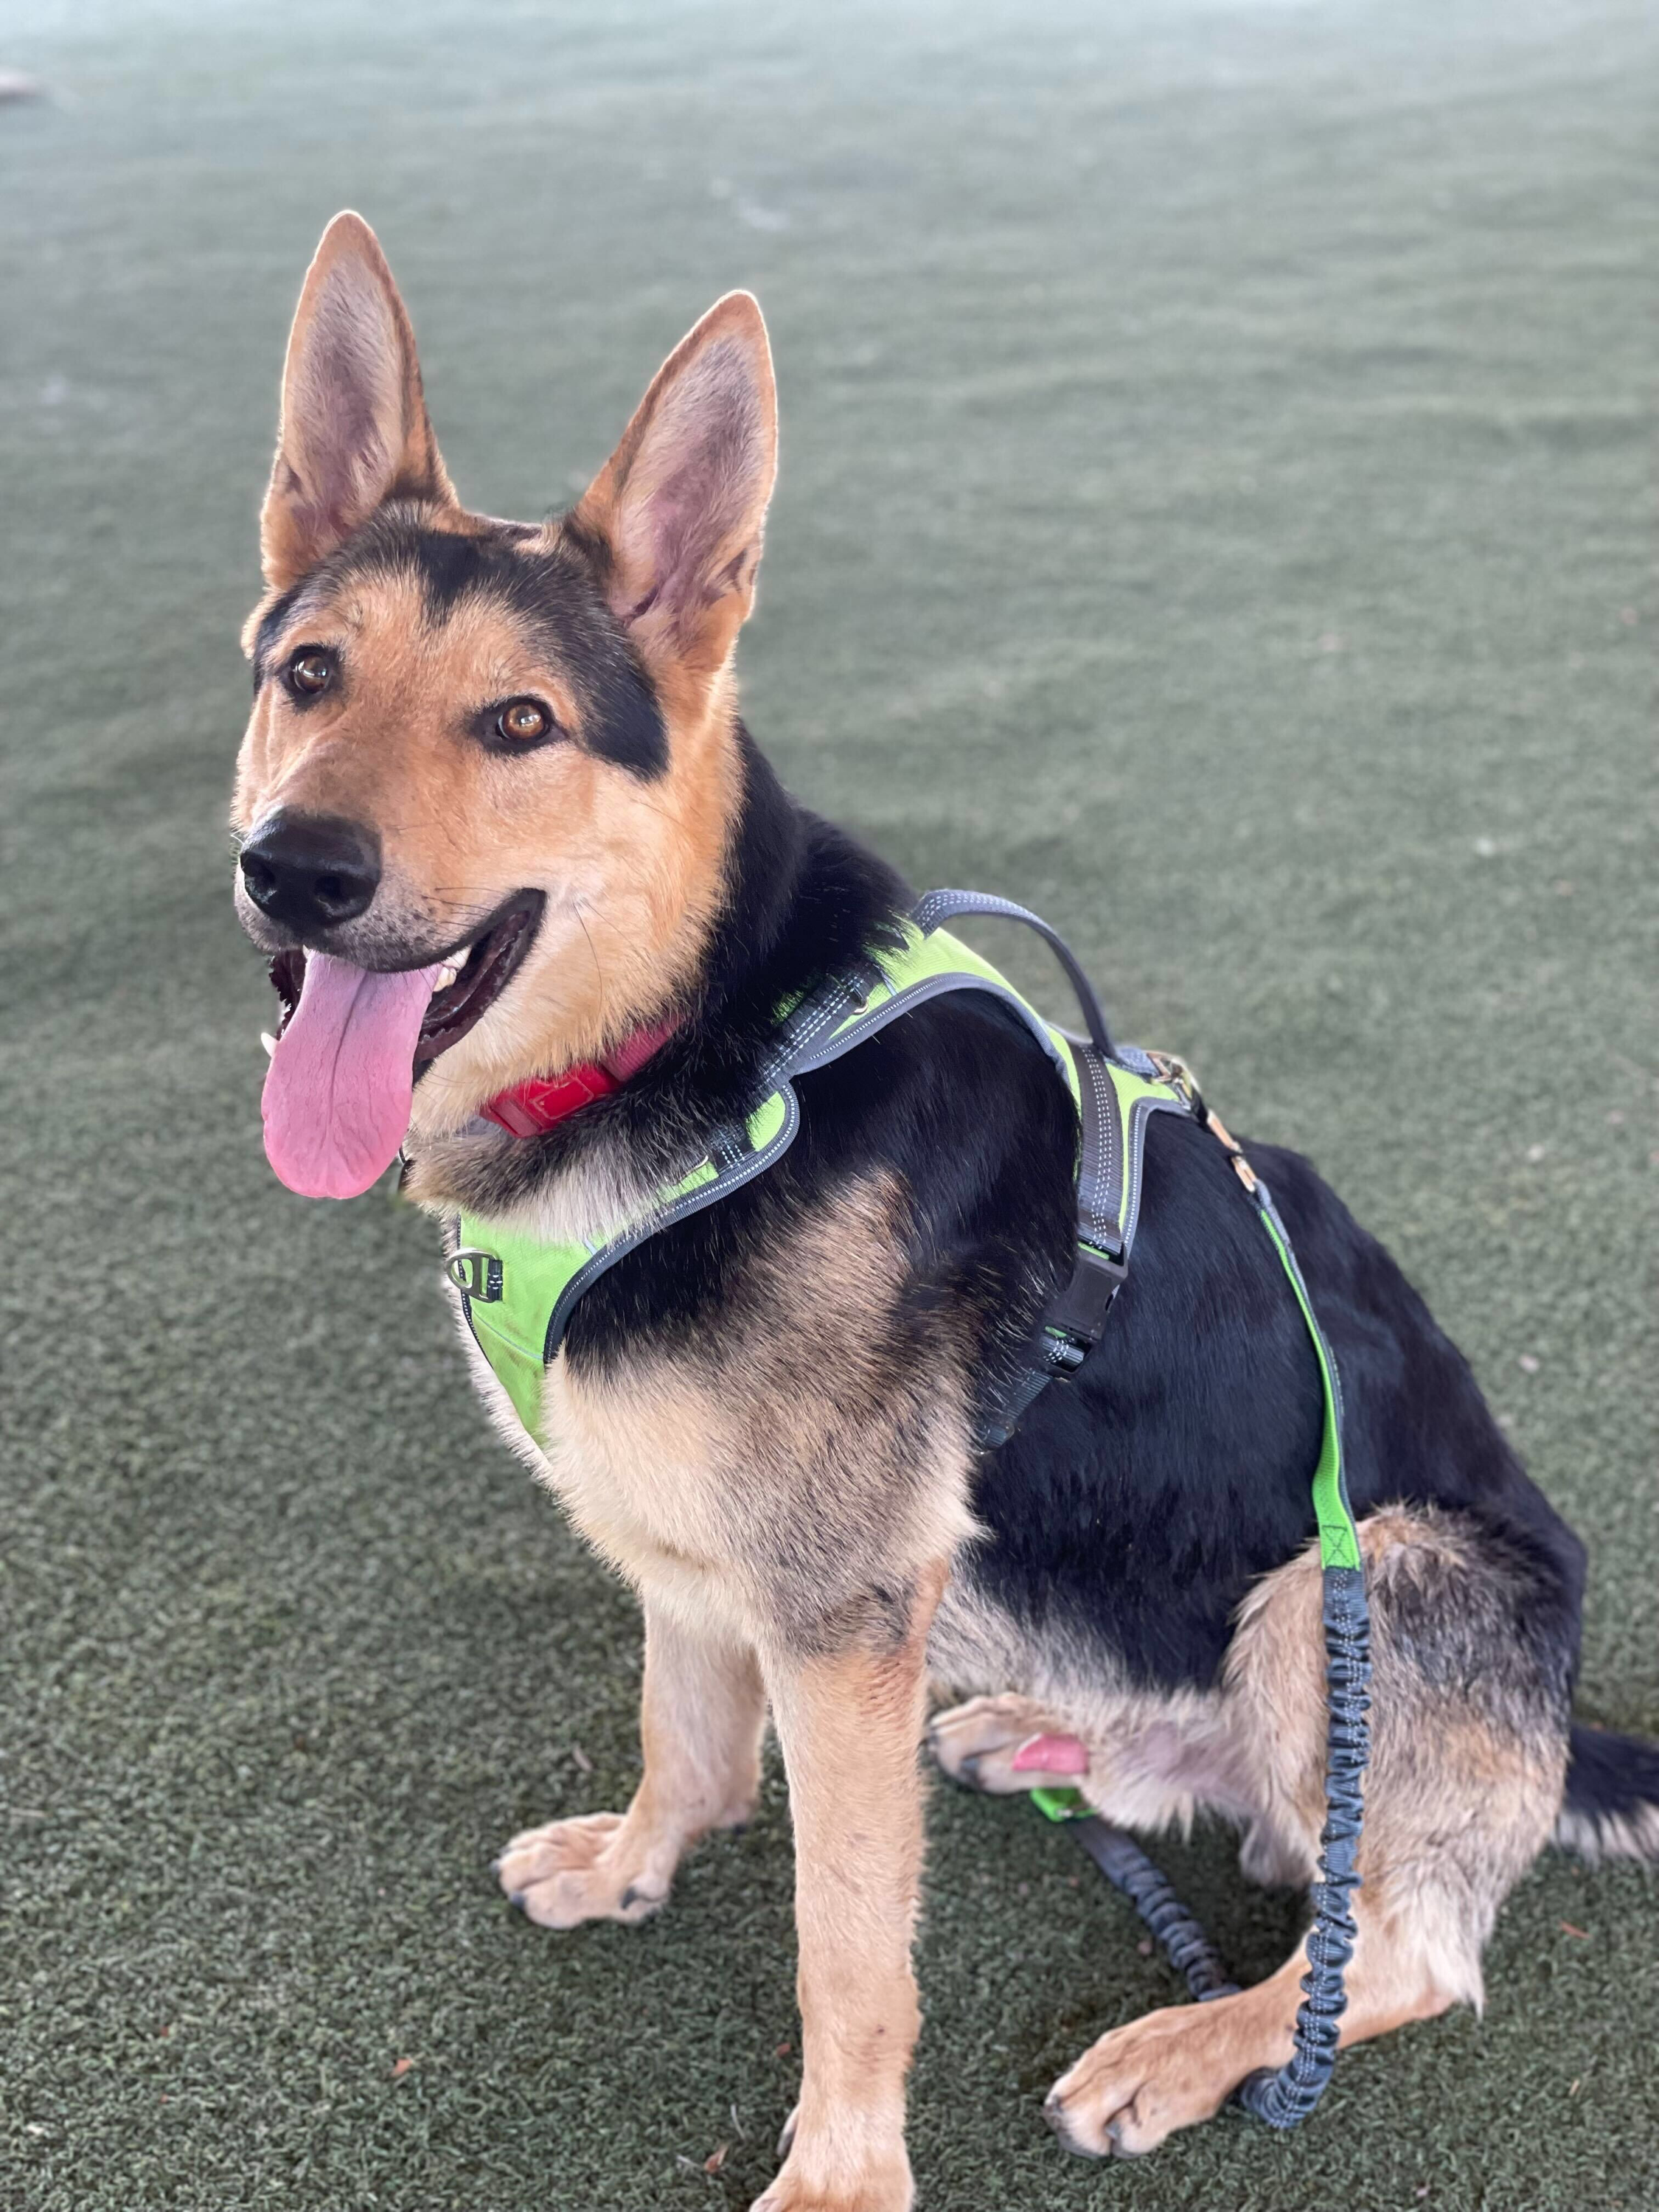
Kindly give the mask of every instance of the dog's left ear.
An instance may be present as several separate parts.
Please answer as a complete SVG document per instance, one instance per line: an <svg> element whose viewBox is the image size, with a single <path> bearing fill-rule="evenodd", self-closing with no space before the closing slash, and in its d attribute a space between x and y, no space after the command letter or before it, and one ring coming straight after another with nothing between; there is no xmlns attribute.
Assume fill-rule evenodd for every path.
<svg viewBox="0 0 1659 2212"><path fill-rule="evenodd" d="M752 605L765 516L775 476L777 437L775 390L768 337L758 305L750 294L734 291L720 301L690 332L661 368L616 451L579 503L573 519L581 532L602 541L609 554L608 592L613 611L629 632L647 665L660 673L672 664L704 676L722 667Z"/></svg>
<svg viewBox="0 0 1659 2212"><path fill-rule="evenodd" d="M284 590L333 549L390 496L453 501L454 496L427 416L410 322L375 235L359 216L346 210L328 224L305 280L285 359L278 447L261 519L262 557L266 581L275 590Z"/></svg>

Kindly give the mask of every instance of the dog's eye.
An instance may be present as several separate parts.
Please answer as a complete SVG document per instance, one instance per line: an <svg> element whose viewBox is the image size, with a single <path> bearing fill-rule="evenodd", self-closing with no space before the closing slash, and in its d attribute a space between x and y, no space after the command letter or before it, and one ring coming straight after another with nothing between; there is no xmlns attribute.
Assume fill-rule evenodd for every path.
<svg viewBox="0 0 1659 2212"><path fill-rule="evenodd" d="M334 679L336 663L332 653L322 648L301 647L291 656L286 669L287 681L291 690L300 696L313 696L325 690Z"/></svg>
<svg viewBox="0 0 1659 2212"><path fill-rule="evenodd" d="M548 710L533 699L520 699L510 702L499 710L495 718L495 730L498 736L512 744L522 744L534 742L547 735L552 727L552 720Z"/></svg>

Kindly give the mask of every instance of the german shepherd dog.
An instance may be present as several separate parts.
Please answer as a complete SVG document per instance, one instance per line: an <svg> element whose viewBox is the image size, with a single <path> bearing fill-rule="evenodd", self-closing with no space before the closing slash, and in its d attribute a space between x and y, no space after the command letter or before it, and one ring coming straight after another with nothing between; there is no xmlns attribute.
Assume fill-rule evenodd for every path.
<svg viewBox="0 0 1659 2212"><path fill-rule="evenodd" d="M1074 1258L1076 1114L1065 1086L1026 1029L987 995L937 997L799 1085L801 1133L766 1174L634 1249L587 1292L545 1377L543 1454L485 1369L479 1382L514 1443L643 1606L642 1776L628 1810L556 1821L507 1842L498 1878L528 1919L553 1930L656 1912L688 1845L750 1815L769 1715L784 1753L794 1821L804 2083L766 2212L899 2212L912 2203L903 2090L919 2016L910 1955L924 1843L919 1744L957 1781L1011 1793L1064 1770L1110 1820L1146 1830L1211 1812L1237 1826L1247 1876L1306 1886L1316 1867L1326 1736L1320 1577L1308 1482L1322 1442L1319 1371L1293 1292L1218 1144L1181 1116L1152 1122L1134 1267L1097 1349L994 1450L973 1441ZM884 940L913 898L891 868L786 794L738 716L733 649L751 604L777 451L773 367L756 301L724 297L672 353L592 487L562 518L526 525L469 513L454 494L428 420L410 322L373 233L350 213L329 226L306 280L286 358L278 448L261 521L265 592L246 627L255 695L234 791L238 914L289 1002L264 1092L268 1152L284 1181L309 1195L353 1195L404 1156L404 1188L422 1207L554 1240L596 1239L696 1161L750 1101L779 1006ZM1255 1144L1342 1375L1348 1474L1370 1581L1373 1744L1344 2043L1482 1999L1481 1954L1501 1901L1545 1844L1659 1861L1659 1749L1572 1723L1584 1551L1520 1467L1462 1359L1389 1257L1297 1154ZM1290 2057L1302 1946L1263 1984L1219 2001L1157 2011L1096 2041L1053 2088L1048 2118L1078 2152L1137 2154L1215 2112L1244 2076ZM517 1135L479 1111L530 1080L591 1065L613 1073L581 1109ZM927 1723L930 1682L965 1697Z"/></svg>

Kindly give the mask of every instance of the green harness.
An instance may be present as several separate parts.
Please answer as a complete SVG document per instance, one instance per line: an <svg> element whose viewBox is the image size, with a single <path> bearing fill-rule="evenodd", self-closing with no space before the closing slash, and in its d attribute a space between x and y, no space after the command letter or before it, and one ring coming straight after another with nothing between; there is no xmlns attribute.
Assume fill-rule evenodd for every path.
<svg viewBox="0 0 1659 2212"><path fill-rule="evenodd" d="M1197 1119L1222 1139L1253 1197L1306 1319L1319 1361L1324 1399L1324 1442L1313 1486L1324 1565L1355 1567L1359 1558L1343 1490L1336 1373L1283 1227L1261 1185L1176 1060L1112 1045L1093 988L1060 939L1029 911L986 894L935 890L906 919L900 946L872 951L853 975L837 978L783 1014L757 1100L741 1127L719 1134L707 1156L659 1190L648 1206L592 1243L553 1243L501 1231L471 1215L459 1216L447 1269L477 1341L530 1436L540 1445L544 1382L580 1299L605 1270L657 1231L716 1202L769 1167L788 1149L800 1126L793 1079L851 1053L903 1013L947 992L972 991L998 998L1026 1024L1067 1084L1080 1119L1078 1249L1073 1279L1048 1310L1032 1368L984 1442L1002 1443L1045 1383L1076 1370L1098 1338L1112 1300L1125 1279L1139 1218L1146 1127L1153 1113L1170 1110ZM965 913L1017 919L1038 931L1057 951L1078 995L1090 1034L1081 1038L1048 1022L989 962L939 925Z"/></svg>
<svg viewBox="0 0 1659 2212"><path fill-rule="evenodd" d="M601 1274L653 1234L712 1205L764 1171L787 1151L801 1124L794 1080L846 1055L913 1008L946 993L974 991L998 999L1026 1024L1067 1084L1079 1117L1077 1249L1072 1279L1047 1310L1025 1373L980 1441L1000 1445L1047 1383L1075 1373L1101 1336L1110 1305L1127 1275L1139 1212L1146 1130L1155 1112L1180 1112L1208 1128L1226 1148L1291 1286L1317 1358L1323 1405L1322 1444L1311 1485L1322 1559L1331 1719L1325 1828L1294 2057L1276 2074L1253 2076L1239 2094L1248 2107L1279 2127L1292 2124L1311 2109L1331 2072L1354 1929L1347 1896L1355 1883L1367 1735L1368 1628L1361 1556L1343 1472L1340 1389L1334 1361L1313 1308L1289 1237L1269 1193L1176 1059L1113 1045L1094 988L1062 939L1031 912L989 894L936 890L918 902L896 948L880 947L782 1012L747 1118L719 1133L705 1156L597 1243L556 1244L506 1232L467 1214L456 1220L447 1269L475 1340L531 1437L541 1445L544 1382L579 1301ZM966 914L1016 919L1040 933L1060 958L1085 1017L1086 1038L1049 1024L994 967L940 925Z"/></svg>

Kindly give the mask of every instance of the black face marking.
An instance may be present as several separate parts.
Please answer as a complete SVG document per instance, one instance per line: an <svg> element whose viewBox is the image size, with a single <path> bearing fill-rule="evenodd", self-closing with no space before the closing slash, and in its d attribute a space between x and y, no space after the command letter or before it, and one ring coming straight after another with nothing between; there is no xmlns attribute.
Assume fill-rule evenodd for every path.
<svg viewBox="0 0 1659 2212"><path fill-rule="evenodd" d="M477 537L428 528L417 513L385 507L327 560L275 604L260 624L256 647L256 688L269 672L276 638L301 602L317 604L353 580L414 575L421 584L425 620L439 628L466 601L484 601L504 611L569 678L582 706L583 745L644 780L661 775L667 768L667 735L654 692L627 638L605 605L595 563L578 540L547 548L528 544L523 526L491 526Z"/></svg>
<svg viewBox="0 0 1659 2212"><path fill-rule="evenodd" d="M258 629L252 656L252 684L256 697L271 671L275 644L306 586L304 578L280 595L263 617Z"/></svg>

